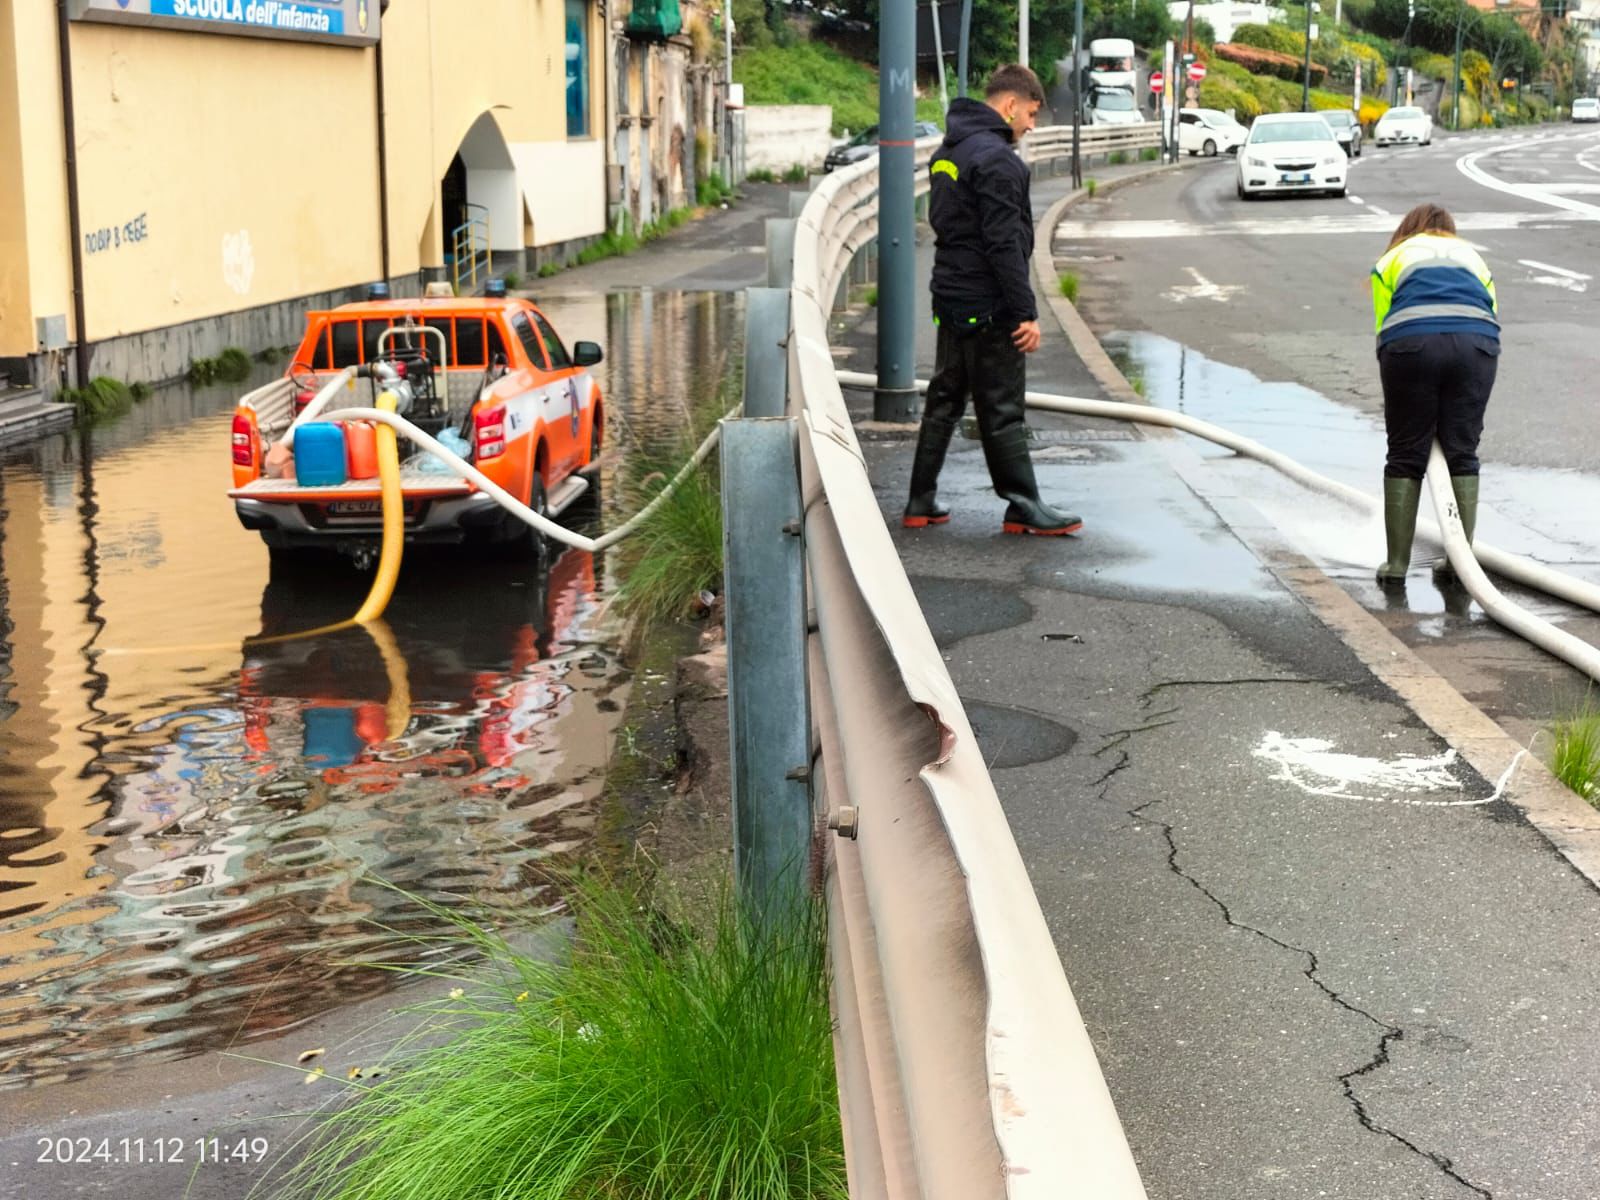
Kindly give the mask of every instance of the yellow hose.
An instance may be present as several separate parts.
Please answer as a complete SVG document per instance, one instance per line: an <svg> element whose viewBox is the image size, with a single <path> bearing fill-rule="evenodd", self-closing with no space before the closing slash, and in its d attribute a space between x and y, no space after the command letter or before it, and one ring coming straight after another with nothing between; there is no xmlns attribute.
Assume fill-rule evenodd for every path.
<svg viewBox="0 0 1600 1200"><path fill-rule="evenodd" d="M382 497L382 541L378 568L367 598L352 620L359 624L380 618L392 596L401 564L404 536L404 501L401 483L396 431L387 425L379 425L376 430L376 446ZM396 412L397 406L393 391L386 390L377 398L375 407L387 412Z"/></svg>
<svg viewBox="0 0 1600 1200"><path fill-rule="evenodd" d="M245 639L245 647L268 645L322 635L375 621L381 617L393 595L402 559L404 539L404 500L400 474L396 432L386 425L379 425L376 431L376 450L381 488L382 520L382 538L378 568L366 599L353 617L343 621L295 633ZM376 398L375 407L385 412L396 412L398 399L392 391L385 390Z"/></svg>

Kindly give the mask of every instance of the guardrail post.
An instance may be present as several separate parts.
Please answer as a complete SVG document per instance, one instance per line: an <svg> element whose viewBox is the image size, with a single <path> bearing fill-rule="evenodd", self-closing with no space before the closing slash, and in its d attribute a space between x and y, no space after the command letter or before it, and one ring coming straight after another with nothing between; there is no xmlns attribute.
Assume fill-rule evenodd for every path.
<svg viewBox="0 0 1600 1200"><path fill-rule="evenodd" d="M744 365L744 415L749 418L783 417L787 411L787 377L788 357L783 345L786 341L789 327L790 293L785 288L746 288L746 311Z"/></svg>
<svg viewBox="0 0 1600 1200"><path fill-rule="evenodd" d="M769 287L787 289L792 287L794 250L797 224L795 219L768 218L765 223L765 239L767 259L767 283Z"/></svg>
<svg viewBox="0 0 1600 1200"><path fill-rule="evenodd" d="M722 422L721 462L735 878L747 912L763 919L796 910L804 900L813 826L810 773L810 723L805 670L804 555L794 418L745 419Z"/></svg>

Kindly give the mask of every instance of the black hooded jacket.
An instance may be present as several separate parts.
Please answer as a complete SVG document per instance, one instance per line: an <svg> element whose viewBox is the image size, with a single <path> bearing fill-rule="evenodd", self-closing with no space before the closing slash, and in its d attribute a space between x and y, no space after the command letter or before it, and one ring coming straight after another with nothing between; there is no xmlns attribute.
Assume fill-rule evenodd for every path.
<svg viewBox="0 0 1600 1200"><path fill-rule="evenodd" d="M1007 329L1038 318L1028 269L1034 245L1029 169L1015 151L1012 129L988 103L960 97L949 104L946 137L930 163L930 221L936 240L932 285L933 310L940 320L966 324L991 320Z"/></svg>

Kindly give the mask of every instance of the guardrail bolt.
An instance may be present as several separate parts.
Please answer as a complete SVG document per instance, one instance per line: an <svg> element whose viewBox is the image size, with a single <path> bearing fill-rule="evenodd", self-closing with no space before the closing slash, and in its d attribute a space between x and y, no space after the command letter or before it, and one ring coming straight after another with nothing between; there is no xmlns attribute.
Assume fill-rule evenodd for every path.
<svg viewBox="0 0 1600 1200"><path fill-rule="evenodd" d="M859 836L859 816L857 807L845 804L830 812L828 818L828 827L842 837L854 840Z"/></svg>

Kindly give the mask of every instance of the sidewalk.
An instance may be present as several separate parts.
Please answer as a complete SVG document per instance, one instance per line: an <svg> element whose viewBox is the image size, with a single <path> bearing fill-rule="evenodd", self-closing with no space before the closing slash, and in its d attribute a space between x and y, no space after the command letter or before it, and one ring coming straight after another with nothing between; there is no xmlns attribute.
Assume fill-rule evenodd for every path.
<svg viewBox="0 0 1600 1200"><path fill-rule="evenodd" d="M1189 484L1204 468L1189 444L1104 423L1035 415L1036 459L1043 495L1083 515L1085 532L1071 539L1004 538L977 440L957 439L940 485L955 519L942 529L900 531L913 433L869 426L862 439L884 514L973 721L1153 1200L1386 1200L1480 1196L1588 1200L1600 1194L1599 1042L1591 1031L1600 970L1590 947L1600 914L1595 888L1443 741L1303 601L1233 528L1265 524L1241 501L1204 501ZM1088 397L1102 394L1047 314L1047 344L1030 363L1030 387ZM851 347L850 367L872 370L871 315L834 345ZM1035 184L1041 211L1066 185L1053 179ZM919 349L919 376L931 370L931 339Z"/></svg>

